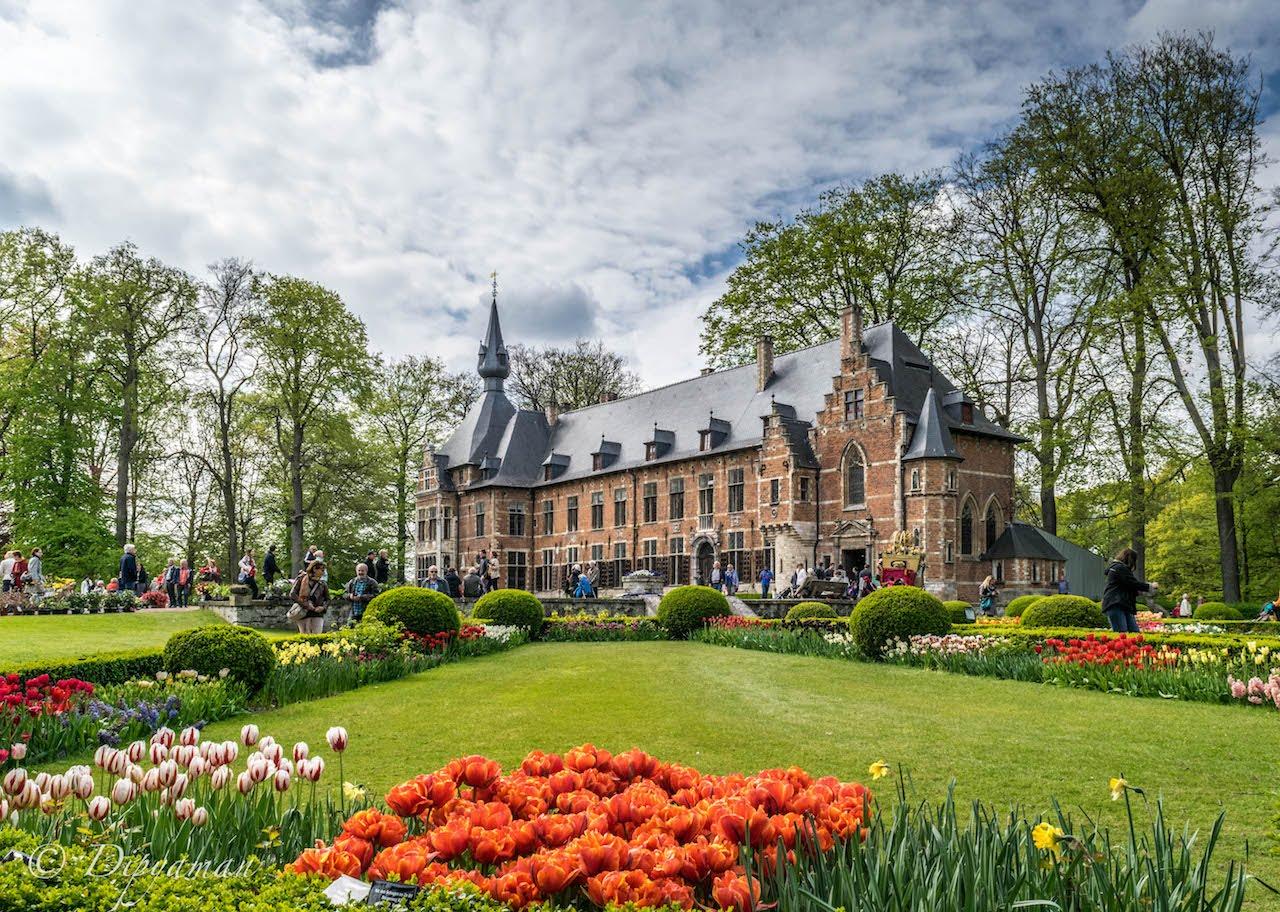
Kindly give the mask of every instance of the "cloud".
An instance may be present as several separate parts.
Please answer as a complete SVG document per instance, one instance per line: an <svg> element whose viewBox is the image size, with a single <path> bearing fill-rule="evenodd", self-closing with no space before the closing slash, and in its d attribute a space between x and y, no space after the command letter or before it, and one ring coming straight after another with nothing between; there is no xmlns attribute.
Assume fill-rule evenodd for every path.
<svg viewBox="0 0 1280 912"><path fill-rule="evenodd" d="M40 179L29 176L20 176L0 167L0 225L9 224L16 224L48 218L56 215L56 208L51 194L47 186Z"/></svg>
<svg viewBox="0 0 1280 912"><path fill-rule="evenodd" d="M626 353L648 384L671 381L696 370L699 310L716 296L736 258L735 244L754 220L790 214L832 183L885 171L939 168L1016 116L1022 86L1049 70L1095 59L1111 45L1218 18L1219 5L1189 2L1036 4L1001 0L877 3L627 2L360 0L235 0L226 4L112 0L79 6L0 0L0 161L44 194L0 214L0 226L38 220L89 256L128 236L146 251L196 271L224 255L246 256L271 271L297 273L335 288L368 324L373 343L391 354L431 352L460 367L473 365L491 270L498 269L507 341L556 341L583 324ZM1224 39L1273 60L1279 29L1263 2L1223 4Z"/></svg>

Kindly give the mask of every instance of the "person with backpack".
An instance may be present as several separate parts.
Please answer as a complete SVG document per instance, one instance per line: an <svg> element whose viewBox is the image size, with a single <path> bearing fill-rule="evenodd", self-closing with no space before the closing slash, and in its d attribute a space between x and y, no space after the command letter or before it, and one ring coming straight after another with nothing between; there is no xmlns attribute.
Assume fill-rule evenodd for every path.
<svg viewBox="0 0 1280 912"><path fill-rule="evenodd" d="M979 595L979 610L985 615L993 615L996 613L995 608L995 600L998 595L998 588L993 577L988 575L983 581L980 586Z"/></svg>
<svg viewBox="0 0 1280 912"><path fill-rule="evenodd" d="M1123 548L1106 570L1107 581L1100 605L1114 632L1139 633L1136 617L1137 609L1136 605L1138 593L1155 592L1158 588L1157 584L1139 579L1135 574L1138 558L1137 553L1131 548Z"/></svg>

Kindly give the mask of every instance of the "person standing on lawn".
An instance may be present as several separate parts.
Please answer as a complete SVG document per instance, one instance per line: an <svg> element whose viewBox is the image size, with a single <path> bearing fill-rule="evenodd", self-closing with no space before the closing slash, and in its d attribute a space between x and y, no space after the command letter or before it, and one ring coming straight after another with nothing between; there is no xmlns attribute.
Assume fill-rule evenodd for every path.
<svg viewBox="0 0 1280 912"><path fill-rule="evenodd" d="M344 589L344 594L351 604L351 610L350 621L353 625L359 623L363 616L368 603L378 594L380 587L374 578L368 575L368 565L362 562L357 565L355 577L348 582Z"/></svg>
<svg viewBox="0 0 1280 912"><path fill-rule="evenodd" d="M374 567L372 571L375 579L380 586L384 586L388 584L390 567L389 560L389 553L385 548L379 551ZM455 570L454 575L457 575Z"/></svg>
<svg viewBox="0 0 1280 912"><path fill-rule="evenodd" d="M120 591L136 591L139 579L139 564L136 554L136 547L132 544L125 544L124 552L120 560L117 579Z"/></svg>
<svg viewBox="0 0 1280 912"><path fill-rule="evenodd" d="M1184 592L1182 595L1178 608L1178 617L1192 617L1192 609L1189 594Z"/></svg>
<svg viewBox="0 0 1280 912"><path fill-rule="evenodd" d="M1106 570L1107 581L1100 605L1114 632L1138 633L1136 600L1139 593L1154 592L1158 589L1157 583L1140 580L1134 573L1137 563L1137 554L1132 548L1123 548L1115 557L1114 561Z"/></svg>
<svg viewBox="0 0 1280 912"><path fill-rule="evenodd" d="M170 557L163 579L163 585L171 607L177 607L178 603L177 587L178 573L178 559Z"/></svg>
<svg viewBox="0 0 1280 912"><path fill-rule="evenodd" d="M280 572L278 561L275 552L276 547L273 543L268 548L264 556L263 571L263 577L267 586L270 587L273 583L276 577Z"/></svg>
<svg viewBox="0 0 1280 912"><path fill-rule="evenodd" d="M194 575L186 559L182 559L177 569L175 590L176 594L176 607L187 608Z"/></svg>
<svg viewBox="0 0 1280 912"><path fill-rule="evenodd" d="M710 574L710 586L718 591L723 591L724 587L724 580L723 575L719 561L714 561Z"/></svg>
<svg viewBox="0 0 1280 912"><path fill-rule="evenodd" d="M731 564L725 569L724 578L725 590L728 595L736 595L739 583L738 575L735 566Z"/></svg>

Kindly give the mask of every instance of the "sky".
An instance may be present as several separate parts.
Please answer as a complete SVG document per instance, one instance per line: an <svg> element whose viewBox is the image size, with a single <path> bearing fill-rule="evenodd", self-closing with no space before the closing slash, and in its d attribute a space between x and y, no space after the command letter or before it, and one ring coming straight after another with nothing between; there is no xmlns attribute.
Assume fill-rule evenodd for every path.
<svg viewBox="0 0 1280 912"><path fill-rule="evenodd" d="M239 255L270 272L296 274L335 289L367 325L373 345L389 355L436 354L455 369L473 369L495 269L507 343L563 344L578 336L599 337L626 355L647 386L697 374L699 315L719 294L739 255L737 244L754 221L791 215L834 184L880 173L940 168L994 136L1016 116L1023 87L1047 72L1097 60L1107 49L1148 40L1164 29L1214 30L1221 44L1254 56L1260 75L1280 78L1280 17L1273 0L880 2L469 2L442 0L229 0L225 2L0 0L0 229L35 224L56 231L86 259L127 238L149 254L200 275L215 259ZM1280 95L1267 88L1266 147L1280 158Z"/></svg>

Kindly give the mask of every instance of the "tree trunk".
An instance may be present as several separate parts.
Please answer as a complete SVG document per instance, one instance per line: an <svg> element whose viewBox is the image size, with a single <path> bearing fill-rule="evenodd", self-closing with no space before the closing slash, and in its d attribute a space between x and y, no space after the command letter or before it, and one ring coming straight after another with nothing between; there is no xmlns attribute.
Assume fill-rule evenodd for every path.
<svg viewBox="0 0 1280 912"><path fill-rule="evenodd" d="M219 416L219 436L220 456L222 465L221 480L228 545L228 560L226 566L233 567L238 564L239 556L237 509L235 495L235 486L234 463L229 440L229 414Z"/></svg>
<svg viewBox="0 0 1280 912"><path fill-rule="evenodd" d="M1235 470L1214 470L1215 506L1223 583L1223 601L1229 603L1241 601L1239 554L1235 516L1234 498Z"/></svg>
<svg viewBox="0 0 1280 912"><path fill-rule="evenodd" d="M293 432L293 439L289 459L289 473L291 489L291 512L289 525L290 543L291 575L295 576L301 571L304 554L303 534L304 506L302 467L303 453L303 436L302 429L295 425Z"/></svg>
<svg viewBox="0 0 1280 912"><path fill-rule="evenodd" d="M116 543L121 546L128 542L130 521L130 468L137 437L136 422L137 376L131 365L126 371L123 387L120 432L117 456L115 531Z"/></svg>
<svg viewBox="0 0 1280 912"><path fill-rule="evenodd" d="M1143 417L1147 369L1146 331L1142 315L1139 311L1134 316L1134 369L1128 397L1130 432L1130 453L1127 463L1129 475L1129 489L1128 493L1131 546L1138 556L1135 571L1141 579L1145 573L1147 491L1145 478L1146 460Z"/></svg>
<svg viewBox="0 0 1280 912"><path fill-rule="evenodd" d="M1056 487L1055 468L1056 445L1048 397L1048 384L1043 345L1039 343L1038 348L1036 387L1038 416L1037 462L1039 466L1040 490L1041 527L1052 534L1057 534Z"/></svg>
<svg viewBox="0 0 1280 912"><path fill-rule="evenodd" d="M406 550L406 529L409 517L408 498L409 492L407 479L401 472L396 485L396 507L397 549L396 553L398 581L402 583L406 580L405 568ZM400 460L400 465L404 465L407 461L407 458Z"/></svg>

